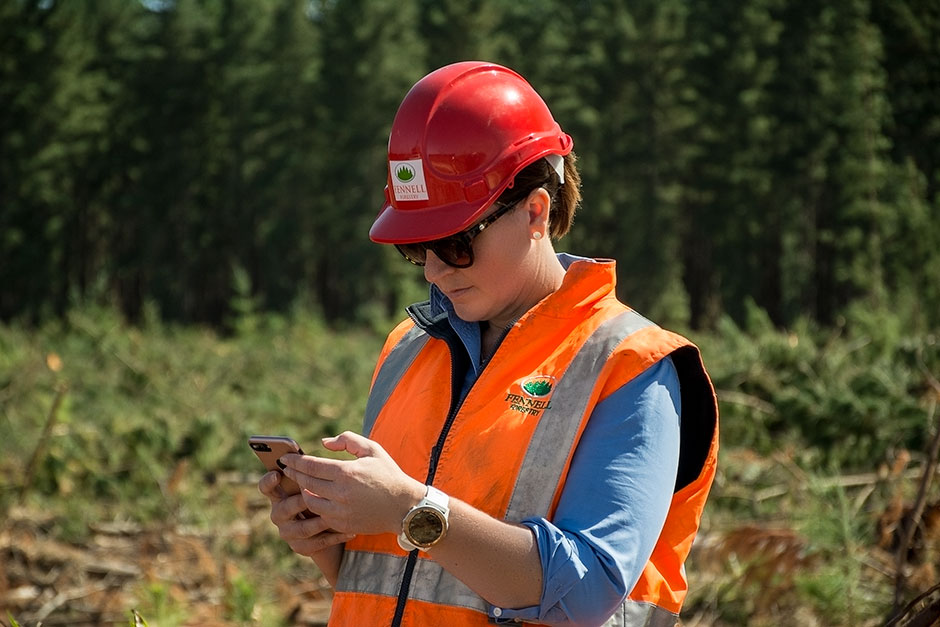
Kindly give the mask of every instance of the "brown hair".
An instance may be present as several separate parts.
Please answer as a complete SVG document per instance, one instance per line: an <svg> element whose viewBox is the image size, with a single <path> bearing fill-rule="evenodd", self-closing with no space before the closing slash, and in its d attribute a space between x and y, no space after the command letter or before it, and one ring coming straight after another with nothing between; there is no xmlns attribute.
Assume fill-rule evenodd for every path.
<svg viewBox="0 0 940 627"><path fill-rule="evenodd" d="M541 187L547 191L551 199L549 219L549 234L551 238L558 239L567 234L573 221L574 215L581 199L580 186L580 175L576 166L577 157L573 151L565 155L563 161L565 183L560 185L558 176L546 159L541 158L525 167L515 176L512 186L506 189L496 201L500 204L509 204L523 199L534 189Z"/></svg>

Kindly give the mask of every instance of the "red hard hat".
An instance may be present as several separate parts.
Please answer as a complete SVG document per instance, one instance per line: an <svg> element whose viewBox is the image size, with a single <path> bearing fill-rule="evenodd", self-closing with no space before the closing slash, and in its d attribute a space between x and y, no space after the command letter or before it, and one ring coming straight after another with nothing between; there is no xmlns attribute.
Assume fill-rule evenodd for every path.
<svg viewBox="0 0 940 627"><path fill-rule="evenodd" d="M444 66L419 80L406 95L393 122L388 145L388 176L385 202L370 231L370 239L380 243L407 243L432 240L454 234L472 225L480 215L512 182L515 175L527 165L550 154L564 155L572 151L573 141L554 120L546 104L525 79L510 69L491 63L471 61Z"/></svg>

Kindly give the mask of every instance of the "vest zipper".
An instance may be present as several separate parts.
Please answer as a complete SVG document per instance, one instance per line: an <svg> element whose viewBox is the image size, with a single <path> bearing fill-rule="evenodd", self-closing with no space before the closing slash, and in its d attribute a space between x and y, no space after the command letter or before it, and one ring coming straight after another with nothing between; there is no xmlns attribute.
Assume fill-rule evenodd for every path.
<svg viewBox="0 0 940 627"><path fill-rule="evenodd" d="M462 401L460 393L461 386L458 375L456 352L453 342L453 338L450 334L440 337L436 334L428 333L446 341L448 345L451 357L451 392L452 403L447 417L439 435L438 439L431 452L427 477L425 483L432 484L435 476L440 455L450 429L455 419ZM400 627L409 593L411 582L418 558L418 549L410 551L404 571L391 627Z"/></svg>

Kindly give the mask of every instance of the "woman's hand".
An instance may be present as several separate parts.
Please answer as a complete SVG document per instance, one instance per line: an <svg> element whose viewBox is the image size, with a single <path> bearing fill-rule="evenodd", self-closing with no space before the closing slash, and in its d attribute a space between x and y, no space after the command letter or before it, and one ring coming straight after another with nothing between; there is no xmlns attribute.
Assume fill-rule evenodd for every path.
<svg viewBox="0 0 940 627"><path fill-rule="evenodd" d="M400 534L403 517L425 496L427 486L405 473L379 444L355 433L346 432L338 436L324 439L323 444L329 450L350 452L355 459L342 460L292 454L283 456L284 474L302 487L301 495L285 499L281 516L288 517L306 508L318 516L315 529L332 529L345 534ZM426 553L489 602L504 607L525 607L538 604L542 594L542 575L540 557L534 535L529 528L496 519L451 496L448 534Z"/></svg>
<svg viewBox="0 0 940 627"><path fill-rule="evenodd" d="M277 526L280 536L294 552L305 556L312 557L329 547L342 544L354 536L335 532L320 516L310 516L301 494L287 495L280 484L282 474L276 470L264 475L259 482L259 490L271 500L271 521ZM307 518L297 517L302 513L306 513Z"/></svg>
<svg viewBox="0 0 940 627"><path fill-rule="evenodd" d="M424 497L426 486L404 473L380 445L365 437L349 431L337 436L323 439L324 446L331 451L348 451L356 459L340 460L312 456L286 455L282 459L286 466L284 473L302 487L301 503L291 502L291 506L285 506L284 515L292 511L305 508L316 514L322 528L349 534L399 533L402 520L407 512Z"/></svg>

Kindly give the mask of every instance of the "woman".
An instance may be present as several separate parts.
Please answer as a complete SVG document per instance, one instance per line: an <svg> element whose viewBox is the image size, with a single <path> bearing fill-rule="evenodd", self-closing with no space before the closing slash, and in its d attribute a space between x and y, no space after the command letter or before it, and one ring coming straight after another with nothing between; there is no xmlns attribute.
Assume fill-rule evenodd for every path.
<svg viewBox="0 0 940 627"><path fill-rule="evenodd" d="M659 328L615 299L615 262L556 254L551 241L566 234L581 196L571 138L561 130L537 92L516 72L491 63L465 62L443 67L420 80L403 100L390 131L387 199L369 234L375 242L394 244L407 260L424 268L431 300L409 307L409 318L392 331L379 358L372 384L362 435L348 432L323 441L327 449L352 453L351 461L286 455L284 473L304 487L304 494L286 497L279 487L279 473L266 474L259 487L272 501L272 520L294 551L314 559L335 589L330 625L452 625L509 622L586 625L674 625L686 591L684 566L716 468L717 414L714 394L696 348L683 338ZM305 509L316 516L297 519Z"/></svg>

